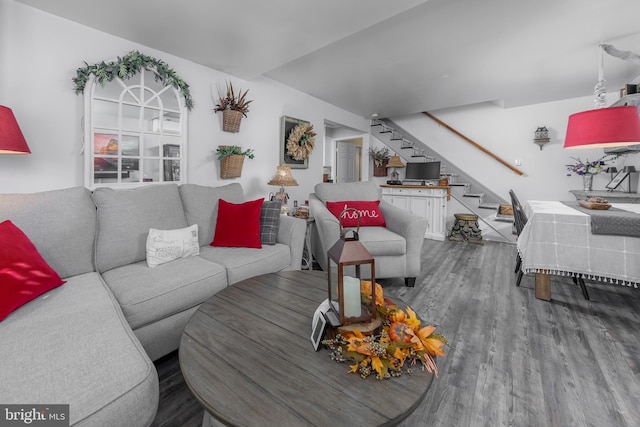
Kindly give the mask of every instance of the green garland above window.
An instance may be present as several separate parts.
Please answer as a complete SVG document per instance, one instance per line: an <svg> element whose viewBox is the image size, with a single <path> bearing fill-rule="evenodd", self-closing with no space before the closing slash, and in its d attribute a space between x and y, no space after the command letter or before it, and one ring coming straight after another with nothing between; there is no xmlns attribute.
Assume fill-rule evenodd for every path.
<svg viewBox="0 0 640 427"><path fill-rule="evenodd" d="M181 96L185 97L185 105L188 110L192 109L194 103L189 90L189 86L173 69L169 68L165 62L143 54L138 51L131 51L122 58L118 57L117 61L103 62L91 65L85 63L87 67L77 68L77 76L73 79L76 94L83 93L86 83L89 81L90 75L94 75L96 80L101 86L117 77L124 79L128 79L140 72L142 68L146 69L155 73L155 80L161 82L166 86L171 86L177 89Z"/></svg>

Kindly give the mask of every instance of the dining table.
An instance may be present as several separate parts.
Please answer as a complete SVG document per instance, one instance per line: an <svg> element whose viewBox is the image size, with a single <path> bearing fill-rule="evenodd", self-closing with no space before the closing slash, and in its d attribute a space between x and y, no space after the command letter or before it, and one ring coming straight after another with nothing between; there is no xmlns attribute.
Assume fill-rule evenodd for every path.
<svg viewBox="0 0 640 427"><path fill-rule="evenodd" d="M576 206L577 202L530 200L523 207L528 219L517 240L517 249L522 261L522 272L535 274L535 297L547 301L551 300L551 275L578 277L636 287L640 284L640 237L638 233L615 230L611 232L616 234L602 234L600 229L595 228L595 220L607 214L602 211L592 211ZM611 214L627 215L629 220L638 221L636 228L640 229L640 204L611 203Z"/></svg>

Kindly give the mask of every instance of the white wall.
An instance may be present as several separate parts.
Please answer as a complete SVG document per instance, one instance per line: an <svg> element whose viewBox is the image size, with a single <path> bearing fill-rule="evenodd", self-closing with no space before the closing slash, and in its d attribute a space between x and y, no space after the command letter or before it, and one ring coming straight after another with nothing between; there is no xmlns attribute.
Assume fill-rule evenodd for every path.
<svg viewBox="0 0 640 427"><path fill-rule="evenodd" d="M0 104L12 108L33 154L24 156L0 156L0 193L23 193L83 185L83 156L80 152L82 139L81 120L83 113L83 97L74 93L72 80L78 67L121 56L132 50L137 50L166 62L189 84L196 105L189 115L188 182L205 185L221 185L236 181L242 184L248 197L262 197L278 189L265 184L274 174L279 161L280 119L284 115L311 121L317 134L315 151L311 154L308 169L293 169L293 175L300 185L286 189L293 200L307 199L315 184L322 181L324 121L328 120L365 132L369 132L369 121L300 92L265 78L245 81L177 57L69 21L10 0L0 0ZM243 119L240 132L236 134L221 131L221 114L213 114L216 84L223 84L229 78L237 89L250 89L248 98L254 100L247 118ZM242 177L234 180L219 180L219 165L214 153L216 146L233 144L255 149L255 160L245 159Z"/></svg>
<svg viewBox="0 0 640 427"><path fill-rule="evenodd" d="M596 160L604 154L603 149L581 149L565 150L563 146L569 114L594 108L593 96L573 99L507 109L488 103L431 112L438 118L495 154L515 166L516 159L521 160L522 166L517 166L525 175L519 176L504 166L422 114L393 118L392 120L441 154L508 201L508 191L513 188L521 201L533 199L548 200L575 200L569 190L582 188L582 178L576 175L567 176L566 164L575 162L571 157L578 157L582 160ZM551 142L541 150L533 141L535 129L540 126L546 126L550 131ZM633 165L640 170L640 154L631 154L618 158L613 166ZM609 174L602 173L594 177L593 190L605 190L605 186L609 181ZM609 104L617 98L617 94L610 94Z"/></svg>

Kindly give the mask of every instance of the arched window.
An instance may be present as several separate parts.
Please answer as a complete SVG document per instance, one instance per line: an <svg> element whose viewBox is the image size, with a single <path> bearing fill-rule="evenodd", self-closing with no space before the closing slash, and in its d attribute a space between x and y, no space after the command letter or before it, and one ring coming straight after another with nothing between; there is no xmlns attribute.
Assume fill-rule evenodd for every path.
<svg viewBox="0 0 640 427"><path fill-rule="evenodd" d="M101 186L123 187L166 182L186 183L186 145L187 114L183 99L178 90L171 86L166 86L154 71L144 69L125 80L117 77L101 86L93 77L87 84L85 91L85 184L89 189Z"/></svg>

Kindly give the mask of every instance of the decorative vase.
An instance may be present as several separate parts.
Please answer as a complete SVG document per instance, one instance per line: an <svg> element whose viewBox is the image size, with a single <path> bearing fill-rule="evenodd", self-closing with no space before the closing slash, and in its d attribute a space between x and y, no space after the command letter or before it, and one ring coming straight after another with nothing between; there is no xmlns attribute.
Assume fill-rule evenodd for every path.
<svg viewBox="0 0 640 427"><path fill-rule="evenodd" d="M593 177L593 175L591 174L585 174L582 176L583 180L583 190L586 191L592 191Z"/></svg>

